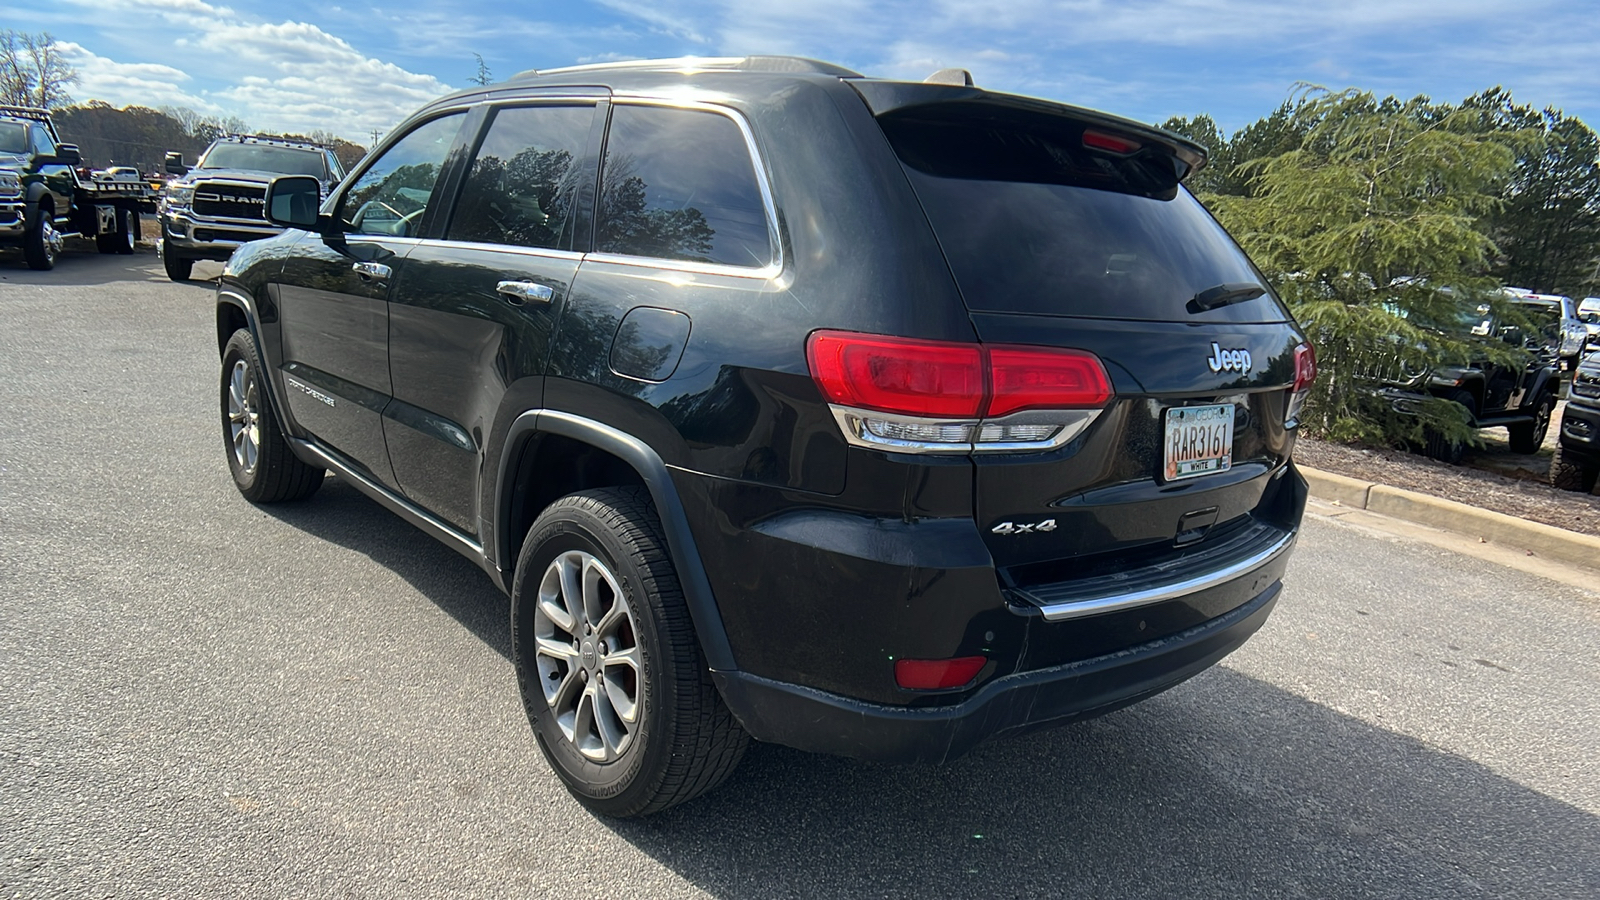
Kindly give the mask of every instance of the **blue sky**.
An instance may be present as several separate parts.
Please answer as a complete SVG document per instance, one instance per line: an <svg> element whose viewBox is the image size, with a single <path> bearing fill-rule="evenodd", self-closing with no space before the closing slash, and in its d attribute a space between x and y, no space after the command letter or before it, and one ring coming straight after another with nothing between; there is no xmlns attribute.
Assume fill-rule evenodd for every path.
<svg viewBox="0 0 1600 900"><path fill-rule="evenodd" d="M872 75L919 79L940 66L965 66L981 86L1066 101L1149 121L1209 111L1230 132L1271 111L1298 81L1453 101L1500 83L1521 102L1555 106L1600 128L1600 4L1592 0L1358 0L1316 4L1277 0L886 0L870 3L851 0L578 0L500 4L446 0L393 0L384 4L238 1L227 6L205 0L23 0L0 24L28 32L50 31L82 76L73 97L125 104L188 106L205 113L238 116L259 130L329 131L365 143L432 97L467 85L481 53L498 80L524 69L638 57L783 53L824 58Z"/></svg>

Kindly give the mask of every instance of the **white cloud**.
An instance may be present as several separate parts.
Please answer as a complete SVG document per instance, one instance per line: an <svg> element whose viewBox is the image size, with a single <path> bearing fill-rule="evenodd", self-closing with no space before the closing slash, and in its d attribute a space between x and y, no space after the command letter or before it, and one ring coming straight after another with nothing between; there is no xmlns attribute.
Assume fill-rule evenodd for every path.
<svg viewBox="0 0 1600 900"><path fill-rule="evenodd" d="M189 107L205 113L216 113L220 111L217 106L179 86L193 80L186 72L167 65L151 63L121 63L96 54L74 42L57 42L56 46L64 60L79 72L79 81L69 89L77 100L100 99L117 106L136 105L155 107L169 105Z"/></svg>
<svg viewBox="0 0 1600 900"><path fill-rule="evenodd" d="M431 75L417 73L362 53L345 40L309 23L290 21L260 21L200 0L65 0L73 5L96 8L97 14L156 15L166 22L164 30L187 68L200 80L222 85L181 100L162 101L238 116L260 130L302 132L324 130L366 143L371 130L386 130L424 103L453 89ZM131 94L134 102L147 102L152 93L170 93L177 89L163 86L163 69L170 81L190 81L189 75L172 67L150 63L119 63L95 56L97 68L146 73L145 94L138 94L132 84L114 96L99 97L99 92L112 93L116 83L106 79L90 80L87 76L74 94L81 99L100 98L117 104Z"/></svg>

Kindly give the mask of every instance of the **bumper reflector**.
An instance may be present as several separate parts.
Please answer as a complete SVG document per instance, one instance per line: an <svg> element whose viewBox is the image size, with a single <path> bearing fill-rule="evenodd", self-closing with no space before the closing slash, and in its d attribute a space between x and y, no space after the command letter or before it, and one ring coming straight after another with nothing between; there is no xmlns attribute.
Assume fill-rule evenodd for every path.
<svg viewBox="0 0 1600 900"><path fill-rule="evenodd" d="M947 689L961 687L972 681L987 662L987 658L982 656L972 656L959 658L930 660L900 659L895 661L895 675L897 683L902 688L920 690Z"/></svg>

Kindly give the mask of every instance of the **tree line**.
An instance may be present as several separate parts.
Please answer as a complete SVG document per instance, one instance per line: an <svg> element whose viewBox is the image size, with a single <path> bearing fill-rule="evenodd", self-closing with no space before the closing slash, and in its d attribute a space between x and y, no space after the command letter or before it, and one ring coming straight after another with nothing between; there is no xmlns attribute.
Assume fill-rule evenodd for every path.
<svg viewBox="0 0 1600 900"><path fill-rule="evenodd" d="M1245 248L1314 340L1321 369L1304 421L1311 431L1333 438L1385 442L1421 440L1428 429L1471 441L1475 436L1449 403L1425 403L1418 415L1401 415L1371 390L1374 383L1399 372L1469 362L1485 353L1509 358L1523 349L1466 340L1459 323L1485 304L1504 320L1535 326L1498 291L1504 285L1577 297L1600 294L1600 141L1586 124L1555 109L1519 104L1499 86L1454 104L1303 86L1273 112L1226 137L1210 115L1171 118L1162 126L1210 148L1210 163L1191 178L1190 187Z"/></svg>
<svg viewBox="0 0 1600 900"><path fill-rule="evenodd" d="M191 166L211 142L222 135L255 133L244 120L237 117L206 116L188 108L167 106L157 110L133 105L119 109L101 101L90 101L85 104L56 109L52 115L63 140L78 145L87 163L96 167L119 165L133 166L144 172L160 172L166 151L179 151ZM310 134L275 134L271 136L320 144L331 148L347 170L364 156L367 148L317 129Z"/></svg>

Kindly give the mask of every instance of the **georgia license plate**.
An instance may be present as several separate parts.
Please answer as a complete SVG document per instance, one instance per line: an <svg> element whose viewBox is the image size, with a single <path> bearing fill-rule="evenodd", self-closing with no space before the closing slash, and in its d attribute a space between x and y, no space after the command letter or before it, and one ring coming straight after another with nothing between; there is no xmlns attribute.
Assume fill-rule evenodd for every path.
<svg viewBox="0 0 1600 900"><path fill-rule="evenodd" d="M1165 412L1164 445L1164 480L1172 481L1204 474L1226 471L1231 467L1235 417L1234 404L1226 403L1216 405L1168 408Z"/></svg>

